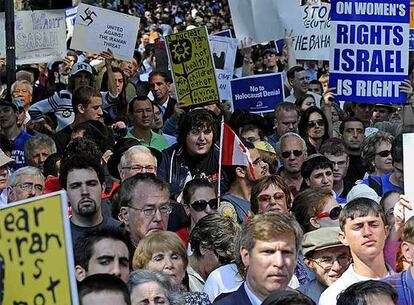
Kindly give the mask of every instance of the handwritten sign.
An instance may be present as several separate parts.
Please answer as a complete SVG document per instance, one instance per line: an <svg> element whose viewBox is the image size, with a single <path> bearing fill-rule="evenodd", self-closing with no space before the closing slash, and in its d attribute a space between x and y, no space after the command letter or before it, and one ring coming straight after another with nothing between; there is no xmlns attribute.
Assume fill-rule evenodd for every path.
<svg viewBox="0 0 414 305"><path fill-rule="evenodd" d="M209 103L216 102L220 99L216 81L213 59L211 54L210 49L207 31L205 27L200 27L194 29L170 35L166 37L170 61L177 94L178 100L182 101L189 105Z"/></svg>
<svg viewBox="0 0 414 305"><path fill-rule="evenodd" d="M33 199L20 202L15 205L9 206L0 210L0 265L1 285L4 295L0 294L0 304L21 305L54 304L65 305L77 305L78 301L74 273L73 257L70 233L69 220L67 216L67 205L65 192L62 191Z"/></svg>
<svg viewBox="0 0 414 305"><path fill-rule="evenodd" d="M212 52L216 70L216 78L218 86L220 98L223 100L227 100L231 99L231 94L230 81L232 80L237 49L237 40L235 39L221 36L217 36L209 36L210 45Z"/></svg>
<svg viewBox="0 0 414 305"><path fill-rule="evenodd" d="M336 87L338 100L368 103L404 103L406 99L405 95L399 92L401 81L407 78L408 72L409 11L409 0L379 0L374 2L369 0L352 0L345 1L334 0L331 2L332 8L332 30L330 73L330 87Z"/></svg>
<svg viewBox="0 0 414 305"><path fill-rule="evenodd" d="M271 73L273 74L258 75L250 76L232 80L231 85L233 104L233 109L239 109L246 110L250 112L270 112L274 110L276 104L284 101L284 93L283 86L284 86L282 73Z"/></svg>
<svg viewBox="0 0 414 305"><path fill-rule="evenodd" d="M20 65L25 64L51 62L61 60L66 56L66 30L64 10L40 10L38 11L15 11L15 40L16 64ZM5 57L5 27L1 25L5 25L4 13L0 13L0 57Z"/></svg>
<svg viewBox="0 0 414 305"><path fill-rule="evenodd" d="M115 58L128 61L132 60L134 50L139 27L140 19L136 17L109 10L81 3L79 3L75 22L73 36L71 44L71 48L76 50L96 52L99 53L111 48Z"/></svg>

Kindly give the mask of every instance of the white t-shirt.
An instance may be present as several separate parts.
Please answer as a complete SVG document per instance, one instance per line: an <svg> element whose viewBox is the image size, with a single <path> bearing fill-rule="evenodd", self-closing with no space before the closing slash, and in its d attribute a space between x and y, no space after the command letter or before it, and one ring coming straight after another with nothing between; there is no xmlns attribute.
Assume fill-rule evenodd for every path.
<svg viewBox="0 0 414 305"><path fill-rule="evenodd" d="M318 305L336 305L337 298L340 293L347 288L353 284L358 282L370 280L380 280L366 277L356 274L353 268L353 263L348 268L342 275L339 279L326 289L321 295Z"/></svg>

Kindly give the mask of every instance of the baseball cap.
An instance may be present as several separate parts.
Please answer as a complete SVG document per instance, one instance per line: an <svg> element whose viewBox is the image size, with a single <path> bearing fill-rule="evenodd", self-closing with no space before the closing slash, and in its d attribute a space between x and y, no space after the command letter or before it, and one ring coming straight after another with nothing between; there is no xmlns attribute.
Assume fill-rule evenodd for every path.
<svg viewBox="0 0 414 305"><path fill-rule="evenodd" d="M376 192L376 191L367 185L363 183L359 183L354 186L349 192L346 199L348 203L349 202L354 199L359 198L368 198L373 200L379 204L381 199L381 198Z"/></svg>
<svg viewBox="0 0 414 305"><path fill-rule="evenodd" d="M0 148L0 167L12 162L14 162L14 160L6 155Z"/></svg>
<svg viewBox="0 0 414 305"><path fill-rule="evenodd" d="M272 48L267 48L269 49L265 49L262 54L262 56L264 56L269 53L271 54L280 55L281 55L281 53L276 51L276 49Z"/></svg>
<svg viewBox="0 0 414 305"><path fill-rule="evenodd" d="M80 72L84 71L92 75L93 75L93 71L91 66L87 63L83 62L78 62L74 64L71 71L71 76L73 76Z"/></svg>
<svg viewBox="0 0 414 305"><path fill-rule="evenodd" d="M260 150L274 154L276 154L275 150L274 149L272 145L265 141L258 141L254 143L255 148L259 150Z"/></svg>
<svg viewBox="0 0 414 305"><path fill-rule="evenodd" d="M338 236L341 231L339 227L324 227L304 234L302 245L302 249L304 257L308 257L312 252L340 246L344 245L339 241Z"/></svg>

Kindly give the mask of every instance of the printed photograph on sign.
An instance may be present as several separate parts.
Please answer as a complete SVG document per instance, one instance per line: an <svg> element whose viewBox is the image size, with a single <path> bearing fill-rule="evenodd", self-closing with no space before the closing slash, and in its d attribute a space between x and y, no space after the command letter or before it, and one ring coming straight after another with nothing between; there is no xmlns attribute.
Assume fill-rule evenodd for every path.
<svg viewBox="0 0 414 305"><path fill-rule="evenodd" d="M166 38L173 77L176 89L178 100L185 102L188 105L196 105L214 103L220 100L216 79L213 59L210 49L207 31L205 27L200 27L194 29L169 35Z"/></svg>

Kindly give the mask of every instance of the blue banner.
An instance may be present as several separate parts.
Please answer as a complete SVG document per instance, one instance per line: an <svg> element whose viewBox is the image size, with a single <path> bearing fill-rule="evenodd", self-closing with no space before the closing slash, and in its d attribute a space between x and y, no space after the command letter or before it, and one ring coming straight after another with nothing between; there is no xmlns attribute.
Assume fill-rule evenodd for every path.
<svg viewBox="0 0 414 305"><path fill-rule="evenodd" d="M400 82L408 77L409 22L410 8L409 0L335 0L331 1L332 23L330 74L329 87L335 87L338 100L354 102L400 104L406 102L406 96L399 91Z"/></svg>
<svg viewBox="0 0 414 305"><path fill-rule="evenodd" d="M281 73L273 73L275 74L256 75L232 80L231 85L233 104L233 110L237 109L246 110L250 112L269 112L274 111L275 105L284 101L284 90L283 77Z"/></svg>

